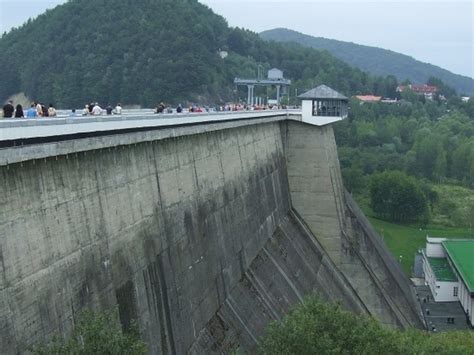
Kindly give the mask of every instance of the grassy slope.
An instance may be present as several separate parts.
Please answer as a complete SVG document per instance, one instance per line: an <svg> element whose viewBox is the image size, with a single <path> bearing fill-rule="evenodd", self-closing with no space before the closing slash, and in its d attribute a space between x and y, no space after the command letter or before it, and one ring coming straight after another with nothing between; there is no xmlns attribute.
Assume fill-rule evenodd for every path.
<svg viewBox="0 0 474 355"><path fill-rule="evenodd" d="M474 238L474 224L472 230L468 227L463 228L448 226L455 224L447 216L441 213L439 206L435 207L433 214L432 224L422 228L416 225L399 225L381 220L375 217L374 213L369 206L369 200L367 197L358 195L356 199L362 209L397 260L401 260L402 266L406 274L410 277L414 260L414 256L417 250L425 246L427 235L434 236L452 238ZM455 208L462 210L467 202L474 200L474 191L463 187L448 185L437 185L432 187L439 193L440 199L438 205L445 203L447 198L454 204Z"/></svg>
<svg viewBox="0 0 474 355"><path fill-rule="evenodd" d="M410 276L414 260L414 256L417 250L426 245L426 235L453 238L474 238L474 231L470 231L469 228L454 228L438 226L429 226L423 229L410 226L398 225L377 219L373 217L368 217L374 227L383 239L390 250L397 260L400 260L400 255L402 256L401 260L403 268L406 274Z"/></svg>

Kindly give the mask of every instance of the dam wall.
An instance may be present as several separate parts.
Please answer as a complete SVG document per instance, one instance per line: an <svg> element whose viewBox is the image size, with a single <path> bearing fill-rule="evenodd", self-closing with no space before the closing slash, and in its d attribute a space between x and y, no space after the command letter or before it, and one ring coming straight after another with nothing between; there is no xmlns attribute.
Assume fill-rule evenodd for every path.
<svg viewBox="0 0 474 355"><path fill-rule="evenodd" d="M340 170L336 144L332 125L318 127L305 125L298 122L289 121L286 136L286 148L290 197L292 206L299 214L330 257L362 300L369 312L381 322L392 326L405 328L415 325L423 328L420 316L422 310L416 307L410 285L399 264L395 260L351 197L345 194Z"/></svg>
<svg viewBox="0 0 474 355"><path fill-rule="evenodd" d="M375 249L369 242L356 247L354 234L364 241L365 229L356 227L358 218L346 205L332 128L311 126L288 119L288 115L275 115L264 118L128 132L8 148L8 156L0 154L0 183L4 188L0 198L0 347L5 354L23 353L30 345L47 340L55 333L68 334L82 309L104 310L117 305L123 328L136 321L151 353L222 353L238 348L253 352L267 322L282 318L289 308L311 292L330 300L337 300L354 312L373 315L385 323L399 326L418 325L407 293L401 291L400 281L392 273L369 270L376 265L370 257ZM387 293L394 284L400 291L393 296ZM359 265L352 273L345 265ZM362 289L362 279L371 292Z"/></svg>
<svg viewBox="0 0 474 355"><path fill-rule="evenodd" d="M4 192L0 198L2 217L0 225L1 246L0 299L1 348L13 352L37 341L44 340L54 332L70 329L75 312L85 307L99 309L118 304L122 323L127 324L134 319L138 321L152 353L184 353L194 337L213 315L232 287L236 284L289 209L285 161L279 123L272 123L185 137L99 150L15 164L2 168L0 177Z"/></svg>

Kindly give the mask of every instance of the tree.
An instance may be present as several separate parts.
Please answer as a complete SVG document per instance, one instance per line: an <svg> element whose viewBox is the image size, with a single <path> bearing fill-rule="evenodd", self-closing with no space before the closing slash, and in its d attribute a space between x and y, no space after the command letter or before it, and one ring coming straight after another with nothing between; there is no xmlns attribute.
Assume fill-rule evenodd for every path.
<svg viewBox="0 0 474 355"><path fill-rule="evenodd" d="M355 167L357 168L348 168L343 170L342 173L344 185L349 192L361 192L366 185L366 179L363 173L362 169Z"/></svg>
<svg viewBox="0 0 474 355"><path fill-rule="evenodd" d="M383 326L371 317L354 314L344 310L341 306L333 303L326 303L316 296L312 296L305 299L301 304L296 307L280 322L271 323L260 343L259 350L261 354L433 354L471 354L474 346L474 333L467 331L463 331L444 333L429 333L413 329L401 331Z"/></svg>
<svg viewBox="0 0 474 355"><path fill-rule="evenodd" d="M117 316L118 310L114 310L100 313L95 313L90 311L86 311L80 314L77 322L71 335L65 341L58 336L54 337L51 343L38 345L32 349L33 354L40 355L60 355L64 354L83 355L97 354L110 355L141 355L147 353L146 344L139 339L139 335L138 328L133 324L126 333L122 332Z"/></svg>
<svg viewBox="0 0 474 355"><path fill-rule="evenodd" d="M370 190L370 206L379 217L395 222L406 222L422 220L424 223L428 219L429 211L427 203L427 199L418 183L414 179L399 171L389 171L379 174L373 175L371 179Z"/></svg>
<svg viewBox="0 0 474 355"><path fill-rule="evenodd" d="M427 81L427 85L436 86L438 89L438 94L443 95L447 98L450 98L456 95L456 91L452 88L445 84L441 79L431 76Z"/></svg>
<svg viewBox="0 0 474 355"><path fill-rule="evenodd" d="M264 354L336 354L340 353L367 354L373 354L380 353L380 348L388 352L395 352L397 346L389 337L390 331L380 326L375 320L368 317L361 317L343 310L340 305L323 302L319 297L309 297L301 304L290 312L281 323L273 322L267 329L266 336L261 340L260 352Z"/></svg>

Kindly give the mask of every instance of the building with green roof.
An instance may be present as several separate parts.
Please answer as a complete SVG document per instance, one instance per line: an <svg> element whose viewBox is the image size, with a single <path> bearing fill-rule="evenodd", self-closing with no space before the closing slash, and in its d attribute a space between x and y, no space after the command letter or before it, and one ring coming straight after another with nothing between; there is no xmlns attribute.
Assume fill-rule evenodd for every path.
<svg viewBox="0 0 474 355"><path fill-rule="evenodd" d="M474 326L473 320L474 296L474 240L437 238L427 237L426 249L422 250L423 258L423 269L425 277L425 283L430 287L433 297L436 302L448 302L459 301L463 308L470 324Z"/></svg>

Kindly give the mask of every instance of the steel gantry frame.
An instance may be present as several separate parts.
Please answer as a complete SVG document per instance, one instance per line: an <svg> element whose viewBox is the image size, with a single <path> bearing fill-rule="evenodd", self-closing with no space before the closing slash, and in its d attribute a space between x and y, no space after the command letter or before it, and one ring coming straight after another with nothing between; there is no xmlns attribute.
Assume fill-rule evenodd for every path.
<svg viewBox="0 0 474 355"><path fill-rule="evenodd" d="M247 104L251 106L255 104L255 97L254 92L255 86L265 86L270 87L275 86L277 90L277 96L276 100L278 105L280 104L281 94L281 87L289 87L291 84L291 80L285 79L265 79L261 80L257 79L249 79L235 78L233 83L237 86L247 86L248 92L247 100Z"/></svg>

